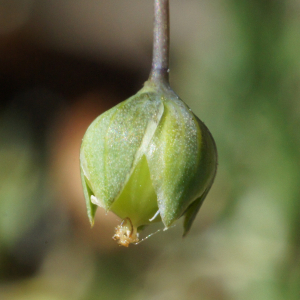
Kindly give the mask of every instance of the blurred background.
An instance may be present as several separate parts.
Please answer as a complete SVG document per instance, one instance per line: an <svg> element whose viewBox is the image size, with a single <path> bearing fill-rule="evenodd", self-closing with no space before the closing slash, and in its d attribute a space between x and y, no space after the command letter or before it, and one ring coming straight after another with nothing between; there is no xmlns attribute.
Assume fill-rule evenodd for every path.
<svg viewBox="0 0 300 300"><path fill-rule="evenodd" d="M98 210L94 229L90 229L79 174L79 148L84 132L95 117L139 90L148 77L151 64L152 42L152 0L127 0L0 0L0 298L12 300L176 299L227 300L263 300L300 299L300 90L300 0L204 0L171 0L171 84L175 91L209 127L217 143L219 154L219 168L215 183L194 223L189 235L183 240L181 222L174 228L157 234L137 246L122 249L111 238L118 221L117 217Z"/></svg>

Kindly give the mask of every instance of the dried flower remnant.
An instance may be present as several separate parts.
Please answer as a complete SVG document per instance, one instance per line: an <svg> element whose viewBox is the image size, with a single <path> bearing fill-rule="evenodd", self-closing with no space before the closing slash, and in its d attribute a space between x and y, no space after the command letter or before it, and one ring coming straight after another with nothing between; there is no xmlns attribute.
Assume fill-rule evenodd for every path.
<svg viewBox="0 0 300 300"><path fill-rule="evenodd" d="M139 242L139 235L137 232L137 228L133 226L130 219L129 218L125 218L120 225L117 226L115 234L113 237L114 240L118 241L119 244L123 246L128 247L130 243L135 243Z"/></svg>

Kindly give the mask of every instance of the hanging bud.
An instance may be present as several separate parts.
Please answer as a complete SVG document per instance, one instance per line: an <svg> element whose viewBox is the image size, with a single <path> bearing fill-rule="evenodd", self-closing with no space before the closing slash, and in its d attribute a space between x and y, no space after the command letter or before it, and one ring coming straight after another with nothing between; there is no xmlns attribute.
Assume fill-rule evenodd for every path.
<svg viewBox="0 0 300 300"><path fill-rule="evenodd" d="M173 91L168 85L147 81L142 89L135 95L99 116L89 127L83 139L80 154L81 173L88 215L91 225L93 225L95 213L98 206L113 212L123 220L120 226L116 227L116 233L114 237L121 245L127 246L138 241L139 230L145 226L155 222L162 222L167 230L177 219L184 215L184 235L188 232L196 215L212 184L215 176L217 165L217 153L214 141L208 129L191 111L187 106Z"/></svg>

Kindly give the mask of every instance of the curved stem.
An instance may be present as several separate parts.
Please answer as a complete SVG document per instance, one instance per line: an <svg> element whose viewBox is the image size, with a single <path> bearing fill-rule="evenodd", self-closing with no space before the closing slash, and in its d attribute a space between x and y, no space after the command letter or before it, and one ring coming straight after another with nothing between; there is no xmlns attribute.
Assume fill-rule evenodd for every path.
<svg viewBox="0 0 300 300"><path fill-rule="evenodd" d="M154 0L154 14L153 47L153 53L152 66L149 80L155 82L169 84L169 43L170 39L169 24L169 0Z"/></svg>

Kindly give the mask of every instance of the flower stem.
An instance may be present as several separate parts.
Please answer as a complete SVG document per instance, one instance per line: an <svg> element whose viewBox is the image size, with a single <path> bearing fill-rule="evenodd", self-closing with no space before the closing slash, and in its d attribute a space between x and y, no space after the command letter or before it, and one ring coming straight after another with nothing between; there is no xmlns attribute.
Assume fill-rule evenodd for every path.
<svg viewBox="0 0 300 300"><path fill-rule="evenodd" d="M150 74L149 80L153 82L160 83L169 84L169 43L170 39L169 22L169 0L154 0L154 18L153 41L153 53L152 66Z"/></svg>

